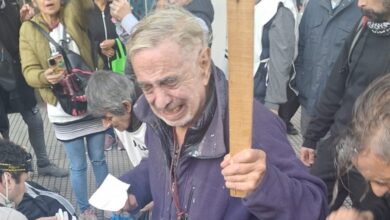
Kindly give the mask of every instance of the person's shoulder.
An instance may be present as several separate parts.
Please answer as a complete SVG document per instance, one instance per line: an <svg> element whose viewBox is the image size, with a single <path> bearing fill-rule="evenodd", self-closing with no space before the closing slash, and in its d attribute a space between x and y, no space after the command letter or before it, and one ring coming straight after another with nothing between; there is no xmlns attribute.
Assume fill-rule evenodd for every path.
<svg viewBox="0 0 390 220"><path fill-rule="evenodd" d="M27 220L27 219L23 214L16 210L12 208L4 207L0 207L0 219L3 220Z"/></svg>
<svg viewBox="0 0 390 220"><path fill-rule="evenodd" d="M44 29L46 29L48 28L42 25L41 26L42 20L40 14L36 14L30 21L26 21L22 22L22 24L20 28L20 35L24 34L29 35L37 30L36 27L33 26L33 22L39 25Z"/></svg>

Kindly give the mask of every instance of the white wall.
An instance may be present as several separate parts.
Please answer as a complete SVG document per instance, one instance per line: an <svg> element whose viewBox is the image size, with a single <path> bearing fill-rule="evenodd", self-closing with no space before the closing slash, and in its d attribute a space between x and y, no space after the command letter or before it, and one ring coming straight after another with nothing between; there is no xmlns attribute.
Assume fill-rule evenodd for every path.
<svg viewBox="0 0 390 220"><path fill-rule="evenodd" d="M215 14L214 15L214 21L212 25L214 37L213 39L212 50L212 58L216 65L223 69L225 69L225 65L226 61L224 60L224 56L227 43L226 40L226 31L227 33L226 26L227 20L226 15L227 9L226 4L226 0L212 0L213 5Z"/></svg>

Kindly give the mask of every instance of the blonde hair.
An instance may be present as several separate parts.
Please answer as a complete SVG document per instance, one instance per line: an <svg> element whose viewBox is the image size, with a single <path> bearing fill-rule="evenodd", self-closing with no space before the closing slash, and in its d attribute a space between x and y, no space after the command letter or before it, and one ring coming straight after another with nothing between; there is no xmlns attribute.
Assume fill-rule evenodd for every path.
<svg viewBox="0 0 390 220"><path fill-rule="evenodd" d="M170 40L176 43L186 50L191 52L198 46L207 47L208 43L208 34L205 33L200 24L198 19L182 7L176 6L171 6L160 10L157 10L142 20L136 25L126 46L127 52L129 58L133 57L136 53L143 49L153 48L157 46L162 42L166 40Z"/></svg>

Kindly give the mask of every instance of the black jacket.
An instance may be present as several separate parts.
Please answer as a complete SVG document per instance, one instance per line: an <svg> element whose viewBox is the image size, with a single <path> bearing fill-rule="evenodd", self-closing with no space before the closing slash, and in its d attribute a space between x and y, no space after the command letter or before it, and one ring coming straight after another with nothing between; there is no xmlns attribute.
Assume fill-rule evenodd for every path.
<svg viewBox="0 0 390 220"><path fill-rule="evenodd" d="M101 53L100 43L107 39L114 39L118 37L115 28L115 24L111 21L112 17L110 13L109 3L102 13L95 3L94 9L89 12L89 32L93 47L94 52L99 54L102 58L104 62L104 69L109 70L110 66L109 62L113 59L108 60L106 56ZM116 49L116 46L113 48Z"/></svg>
<svg viewBox="0 0 390 220"><path fill-rule="evenodd" d="M0 102L0 107L8 113L15 112L20 112L25 110L30 109L36 105L36 99L34 94L34 90L28 86L22 74L19 53L19 29L21 25L19 14L19 8L15 1L10 0L6 0L6 5L4 9L0 9L0 40L3 44L5 48L11 55L13 59L16 79L16 89L13 91L7 92L0 87L0 94L1 98Z"/></svg>
<svg viewBox="0 0 390 220"><path fill-rule="evenodd" d="M357 98L367 87L375 79L386 74L390 73L390 36L379 36L373 33L366 27L361 34L352 52L348 63L348 55L355 32L347 39L343 49L336 62L328 81L325 89L316 107L316 112L314 117L310 123L304 136L304 141L303 146L315 149L316 145L320 138L324 137L329 130L332 136L337 137L344 132L346 127L350 122L352 118L352 112L353 106Z"/></svg>

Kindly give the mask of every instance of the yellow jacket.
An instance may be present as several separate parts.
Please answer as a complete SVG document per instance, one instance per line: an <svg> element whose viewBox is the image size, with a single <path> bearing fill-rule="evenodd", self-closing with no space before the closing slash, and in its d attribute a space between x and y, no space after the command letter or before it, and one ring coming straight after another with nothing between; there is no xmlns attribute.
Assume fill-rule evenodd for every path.
<svg viewBox="0 0 390 220"><path fill-rule="evenodd" d="M51 57L49 44L47 38L32 25L31 22L24 22L21 27L20 32L19 47L22 67L22 71L27 83L32 87L38 89L41 96L44 101L55 106L57 100L50 88L50 84L44 75L44 71L49 68L47 61L50 55ZM91 51L91 44L87 32L88 26L86 17L87 13L93 6L93 1L87 0L69 0L66 4L61 7L59 16L62 24L66 27L67 32L75 42L79 48L81 57L82 57L88 66L93 67L93 63ZM40 25L44 30L49 31L47 26L45 23L41 14L37 14L31 19ZM102 66L101 59L98 66L100 70Z"/></svg>

